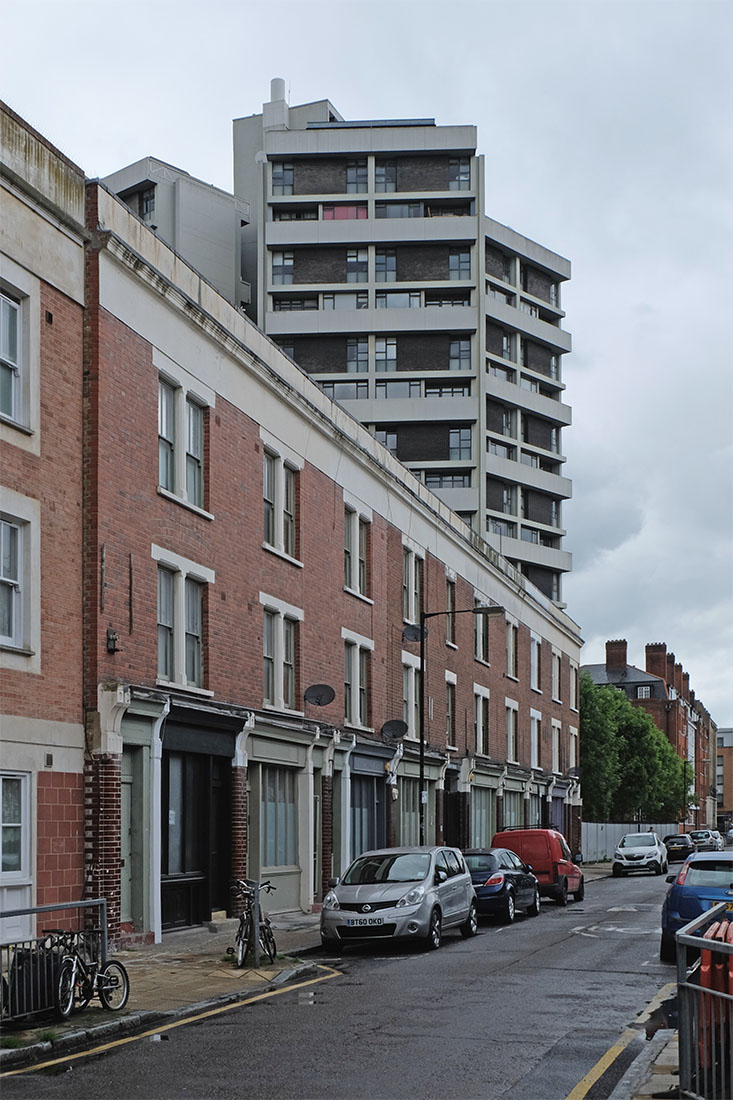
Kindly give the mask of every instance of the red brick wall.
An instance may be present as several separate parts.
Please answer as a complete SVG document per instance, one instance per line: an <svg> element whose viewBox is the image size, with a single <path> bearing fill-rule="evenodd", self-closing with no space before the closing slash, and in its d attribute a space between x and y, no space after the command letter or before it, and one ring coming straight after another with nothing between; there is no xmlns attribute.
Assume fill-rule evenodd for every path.
<svg viewBox="0 0 733 1100"><path fill-rule="evenodd" d="M83 778L81 774L50 771L38 772L37 781L37 804L36 905L44 905L81 900L84 880L84 849L83 826L84 809Z"/></svg>
<svg viewBox="0 0 733 1100"><path fill-rule="evenodd" d="M86 880L85 896L89 898L106 897L108 930L113 942L119 934L120 912L121 818L121 756L96 754L86 760L84 781L84 800Z"/></svg>
<svg viewBox="0 0 733 1100"><path fill-rule="evenodd" d="M39 501L41 522L41 620L42 658L40 675L6 669L2 673L2 710L4 714L75 723L82 722L81 689L81 567L82 545L81 504L81 377L82 307L52 287L41 283L40 336L41 450L40 457L6 443L0 443L0 463L5 487Z"/></svg>

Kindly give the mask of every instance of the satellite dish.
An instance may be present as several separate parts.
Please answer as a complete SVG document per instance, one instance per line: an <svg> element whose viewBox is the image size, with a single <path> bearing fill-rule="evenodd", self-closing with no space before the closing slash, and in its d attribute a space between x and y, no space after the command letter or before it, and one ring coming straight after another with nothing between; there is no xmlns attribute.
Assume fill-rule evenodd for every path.
<svg viewBox="0 0 733 1100"><path fill-rule="evenodd" d="M335 697L335 691L330 685L324 684L317 684L308 687L304 694L305 701L317 706L325 706L331 703Z"/></svg>
<svg viewBox="0 0 733 1100"><path fill-rule="evenodd" d="M578 767L573 767L568 769L567 773L566 773L568 777L573 778L581 778L581 769Z"/></svg>
<svg viewBox="0 0 733 1100"><path fill-rule="evenodd" d="M404 721L399 719L394 719L386 722L381 728L382 735L387 739L395 741L401 739L407 733L408 727Z"/></svg>
<svg viewBox="0 0 733 1100"><path fill-rule="evenodd" d="M402 636L403 640L411 642L419 641L422 636L422 631L420 626L415 624L406 624L402 632ZM425 634L427 634L427 630L425 630Z"/></svg>

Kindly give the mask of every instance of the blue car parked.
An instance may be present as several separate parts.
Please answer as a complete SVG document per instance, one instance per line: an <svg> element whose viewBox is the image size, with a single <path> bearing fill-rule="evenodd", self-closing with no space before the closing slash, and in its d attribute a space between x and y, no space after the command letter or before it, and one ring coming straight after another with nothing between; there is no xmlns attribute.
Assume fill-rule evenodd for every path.
<svg viewBox="0 0 733 1100"><path fill-rule="evenodd" d="M678 873L667 877L667 881L672 884L666 896L662 909L662 925L660 947L660 959L665 962L674 962L676 957L675 933L719 902L726 901L733 912L733 852L698 852L688 858Z"/></svg>
<svg viewBox="0 0 733 1100"><path fill-rule="evenodd" d="M528 916L536 916L540 910L540 889L538 880L529 867L512 851L502 848L470 849L464 851L464 858L473 882L479 914L497 915L504 923L512 923L517 910L525 910Z"/></svg>

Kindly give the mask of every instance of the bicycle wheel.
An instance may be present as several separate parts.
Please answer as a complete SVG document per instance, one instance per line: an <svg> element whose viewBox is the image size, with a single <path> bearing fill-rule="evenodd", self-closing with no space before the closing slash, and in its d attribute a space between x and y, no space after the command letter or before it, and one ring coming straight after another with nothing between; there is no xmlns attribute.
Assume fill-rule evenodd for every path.
<svg viewBox="0 0 733 1100"><path fill-rule="evenodd" d="M260 945L263 951L268 957L271 963L275 961L277 950L273 932L268 921L260 925Z"/></svg>
<svg viewBox="0 0 733 1100"><path fill-rule="evenodd" d="M99 975L98 984L98 990L101 1002L104 1008L114 1011L119 1011L124 1008L128 1000L130 987L128 974L123 965L116 961L109 961Z"/></svg>
<svg viewBox="0 0 733 1100"><path fill-rule="evenodd" d="M237 965L240 969L243 967L250 949L251 918L248 915L242 918L237 935Z"/></svg>
<svg viewBox="0 0 733 1100"><path fill-rule="evenodd" d="M74 1006L74 963L69 960L62 965L58 978L56 992L56 1011L61 1020L68 1019Z"/></svg>

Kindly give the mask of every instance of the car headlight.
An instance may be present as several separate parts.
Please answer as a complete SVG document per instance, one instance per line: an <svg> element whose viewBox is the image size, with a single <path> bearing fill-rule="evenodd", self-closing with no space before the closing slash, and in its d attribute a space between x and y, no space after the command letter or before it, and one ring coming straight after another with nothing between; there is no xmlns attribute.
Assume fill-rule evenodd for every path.
<svg viewBox="0 0 733 1100"><path fill-rule="evenodd" d="M424 886L420 885L412 889L398 901L396 907L403 907L416 905L421 902L425 894Z"/></svg>
<svg viewBox="0 0 733 1100"><path fill-rule="evenodd" d="M330 890L324 898L322 904L324 909L332 909L336 910L340 909L340 904L337 896L334 890Z"/></svg>

